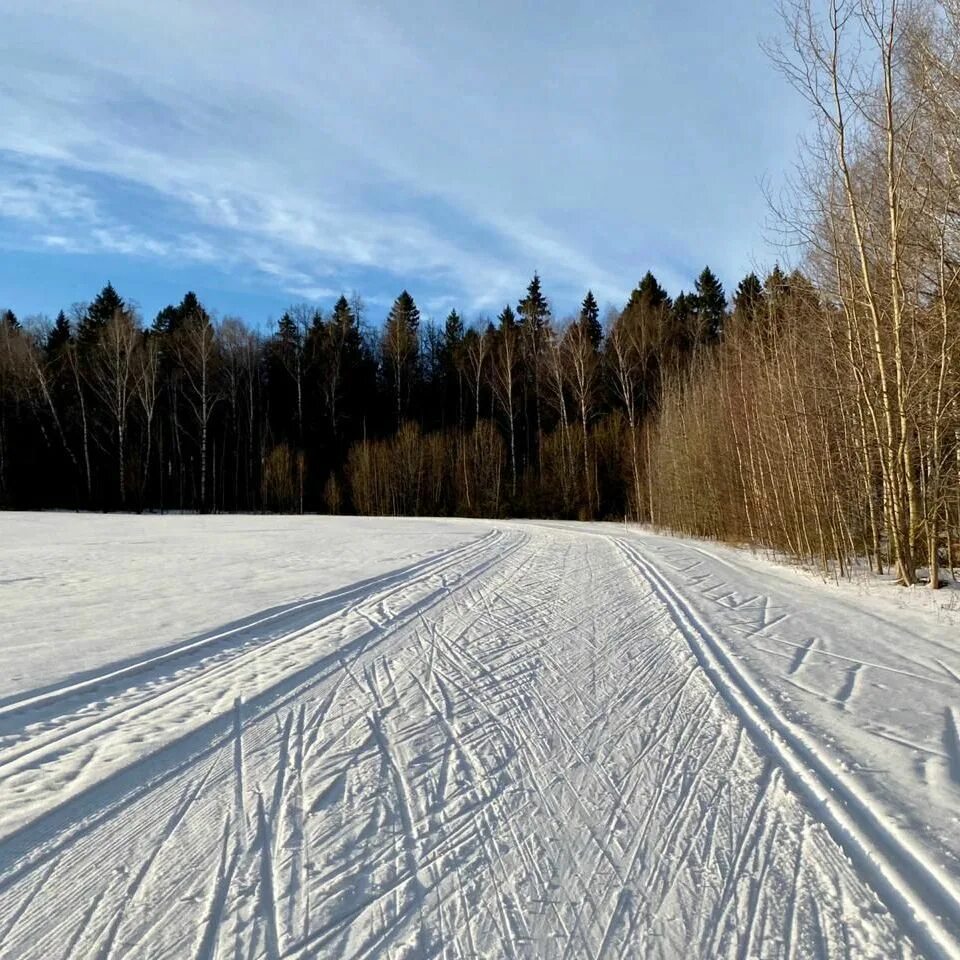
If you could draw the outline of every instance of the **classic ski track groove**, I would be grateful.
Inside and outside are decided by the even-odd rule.
[[[799,729],[782,717],[770,699],[726,651],[723,643],[634,542],[618,539],[617,546],[660,596],[684,634],[705,671],[769,757],[776,758],[820,820],[852,858],[858,863],[880,896],[934,957],[960,958],[960,890],[954,880],[946,874],[877,810],[849,777]]]

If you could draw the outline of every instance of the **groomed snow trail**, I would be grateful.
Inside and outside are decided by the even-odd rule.
[[[0,956],[31,958],[582,957],[876,958],[951,955],[956,933],[950,913],[909,870],[898,902],[868,858],[883,837],[866,830],[862,857],[833,821],[844,814],[862,831],[859,811],[842,805],[827,812],[802,780],[805,771],[820,789],[829,776],[786,747],[773,715],[763,715],[722,661],[723,644],[630,537],[504,524],[476,528],[476,538],[406,567],[159,660],[151,656],[84,681],[9,699],[0,714]]]

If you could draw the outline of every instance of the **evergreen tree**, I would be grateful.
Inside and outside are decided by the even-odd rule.
[[[696,311],[698,315],[701,334],[708,342],[718,340],[722,333],[723,324],[727,309],[726,297],[721,283],[708,267],[705,267],[696,281]]]
[[[160,310],[157,314],[153,322],[151,329],[153,333],[161,335],[169,335],[175,332],[179,325],[180,317],[179,307],[172,305],[168,305]]]
[[[549,305],[542,292],[540,278],[536,272],[528,286],[526,296],[518,302],[517,313],[521,319],[523,326],[529,331],[540,331],[545,327],[550,317],[550,310]]]
[[[196,294],[192,291],[188,291],[185,295],[178,308],[179,317],[181,324],[195,323],[204,326],[210,324],[210,316],[199,300]]]
[[[739,283],[733,298],[734,311],[740,316],[753,319],[762,303],[764,295],[763,286],[755,273],[751,272]]]
[[[648,310],[670,304],[670,299],[667,293],[650,270],[646,272],[630,299],[634,301],[634,295],[637,302]]]
[[[349,302],[342,293],[334,306],[331,315],[331,323],[341,329],[346,329],[354,327],[356,320]]]
[[[596,351],[599,347],[603,336],[603,332],[599,317],[599,307],[591,291],[589,289],[581,306],[579,321],[583,327],[589,341]]]
[[[789,280],[777,263],[765,279],[764,284],[765,293],[774,298],[786,296],[789,292]]]
[[[392,385],[396,403],[397,427],[401,424],[411,400],[416,392],[419,361],[419,333],[420,313],[412,297],[405,288],[394,302],[388,315],[384,329],[382,344],[385,372]]]
[[[105,325],[119,312],[125,310],[125,303],[116,291],[112,284],[108,282],[91,304],[89,304],[82,318],[77,331],[77,340],[82,347],[88,347],[95,342]]]
[[[670,307],[670,316],[669,331],[666,338],[670,347],[681,354],[691,351],[697,343],[696,295],[681,291],[673,301]]]
[[[534,458],[534,452],[542,475],[542,429],[540,375],[544,342],[550,319],[550,307],[542,292],[540,277],[536,272],[528,286],[526,296],[519,301],[517,311],[521,321],[521,351],[520,368],[524,462],[529,464]]]
[[[448,347],[452,347],[459,343],[462,339],[464,334],[464,326],[461,318],[455,309],[452,309],[445,322],[444,334],[445,342]]]
[[[621,314],[620,320],[624,330],[638,331],[643,329],[644,333],[639,339],[651,344],[656,338],[654,334],[662,335],[661,324],[662,312],[670,310],[672,304],[669,296],[651,272],[647,271],[631,295]]]
[[[454,308],[447,316],[444,327],[440,361],[441,391],[445,423],[459,422],[462,426],[464,416],[462,370],[461,358],[464,347],[464,327],[462,319]]]
[[[418,334],[420,319],[420,312],[411,296],[405,288],[396,299],[393,304],[387,319],[387,324],[394,322],[403,322],[414,337]]]
[[[44,351],[48,360],[53,360],[60,354],[62,350],[71,340],[70,322],[62,309],[56,317],[54,325],[48,332],[44,346]]]
[[[499,331],[509,328],[514,328],[517,326],[515,314],[508,303],[498,316]],[[488,328],[488,333],[493,332],[492,323]]]
[[[318,355],[317,384],[324,400],[335,449],[339,451],[341,443],[345,440],[344,427],[353,424],[361,424],[375,394],[375,370],[362,336],[356,310],[342,294],[334,305],[328,322],[323,325],[317,348]]]
[[[0,312],[0,324],[10,330],[15,330],[20,329],[20,323],[14,312],[8,309]]]
[[[189,323],[197,322],[204,326],[210,323],[210,316],[193,291],[188,291],[178,305],[169,305],[158,312],[152,327],[153,332],[160,334],[173,335]]]
[[[763,287],[765,303],[767,307],[767,324],[776,327],[786,317],[789,302],[791,295],[791,285],[790,280],[777,263],[764,281]]]
[[[300,346],[301,340],[300,331],[289,311],[285,311],[278,322],[277,339],[281,350],[292,348],[296,349]]]

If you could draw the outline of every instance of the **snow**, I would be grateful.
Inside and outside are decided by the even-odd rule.
[[[172,646],[221,628],[226,620],[241,620],[276,606],[297,602],[402,566],[476,535],[462,522],[323,517],[105,515],[96,517],[57,513],[0,513],[0,701],[13,693],[62,680],[123,659]]]
[[[885,588],[833,586],[742,551],[607,524],[259,517],[0,516],[0,956],[32,957],[960,957],[960,730],[960,643],[949,615],[925,602],[890,600]]]

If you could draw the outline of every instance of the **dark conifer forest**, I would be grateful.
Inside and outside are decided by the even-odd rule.
[[[641,516],[650,506],[636,480],[648,472],[632,436],[656,409],[662,378],[686,370],[697,353],[719,342],[728,311],[722,285],[704,268],[693,293],[671,300],[649,272],[621,311],[611,311],[604,328],[596,298],[587,290],[577,316],[555,319],[539,277],[496,317],[466,320],[454,309],[441,323],[423,319],[411,293],[402,290],[386,316],[371,317],[360,296],[342,297],[327,312],[306,304],[292,305],[268,330],[233,317],[219,318],[191,292],[146,323],[131,298],[108,283],[93,299],[55,317],[20,319],[7,310],[0,319],[3,372],[0,495],[6,507],[117,510],[340,512],[572,517]]]

